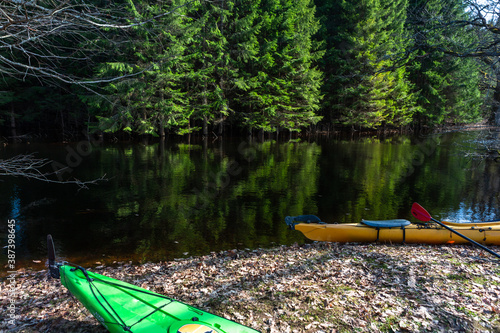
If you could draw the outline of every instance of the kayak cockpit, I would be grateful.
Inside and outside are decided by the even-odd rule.
[[[377,228],[383,228],[404,227],[410,225],[411,223],[410,221],[403,219],[392,219],[390,220],[362,220],[361,223],[367,226]],[[314,215],[300,215],[298,216],[287,216],[285,219],[286,224],[293,230],[295,229],[295,225],[303,223],[326,224],[326,222],[322,222],[320,218]]]

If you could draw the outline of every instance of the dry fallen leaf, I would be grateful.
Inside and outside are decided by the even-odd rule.
[[[329,332],[344,331],[377,332],[391,329],[408,332],[436,331],[493,332],[500,328],[500,267],[493,259],[479,256],[480,250],[463,246],[395,245],[314,243],[303,247],[295,246],[250,250],[229,250],[198,257],[178,259],[166,262],[137,265],[121,262],[109,267],[104,266],[94,267],[95,271],[166,295],[265,332]],[[19,312],[19,319],[14,328],[8,327],[5,321],[0,322],[0,331],[21,332],[107,332],[56,280],[48,280],[45,272],[24,270],[17,273],[14,298]],[[4,312],[9,303],[4,301],[9,290],[8,280],[4,279],[0,285],[0,311]]]

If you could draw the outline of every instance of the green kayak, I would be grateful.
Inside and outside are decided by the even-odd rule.
[[[254,333],[258,331],[221,317],[201,310],[170,298],[115,279],[88,271],[81,267],[68,264],[56,265],[54,259],[55,255],[50,255],[50,250],[52,239],[48,237],[49,251],[49,269],[51,277],[59,277],[62,283],[90,312],[95,318],[111,332],[185,333],[189,332],[204,333]]]

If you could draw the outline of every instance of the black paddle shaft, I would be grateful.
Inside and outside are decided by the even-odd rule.
[[[431,220],[436,223],[450,231],[454,233],[472,243],[486,251],[491,254],[499,258],[500,258],[500,255],[497,253],[484,246],[473,240],[465,236],[453,229],[449,227],[437,220],[431,217]]]
[[[49,271],[49,277],[56,278],[60,278],[59,268],[56,264],[55,259],[55,249],[52,237],[51,235],[48,235],[47,238],[48,257]]]

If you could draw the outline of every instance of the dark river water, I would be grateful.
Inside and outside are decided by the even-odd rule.
[[[457,132],[436,135],[347,138],[322,137],[294,142],[261,141],[255,138],[221,139],[187,143],[171,142],[148,144],[114,144],[83,141],[71,144],[29,144],[9,145],[0,149],[0,159],[23,153],[36,152],[37,156],[55,160],[48,170],[59,169],[66,166],[61,175],[65,179],[91,180],[104,176],[108,179],[83,191],[72,185],[63,185],[3,176],[0,180],[0,232],[3,250],[0,262],[4,268],[7,260],[8,221],[15,221],[15,253],[16,267],[44,267],[46,252],[46,234],[53,234],[59,257],[80,264],[110,264],[114,261],[160,261],[233,249],[250,249],[277,245],[307,242],[301,233],[288,230],[284,222],[286,215],[315,214],[327,222],[349,223],[367,219],[405,218],[414,221],[410,213],[411,204],[416,200],[436,218],[462,221],[499,220],[500,163],[491,159],[471,158],[478,137],[485,138],[485,132]]]

